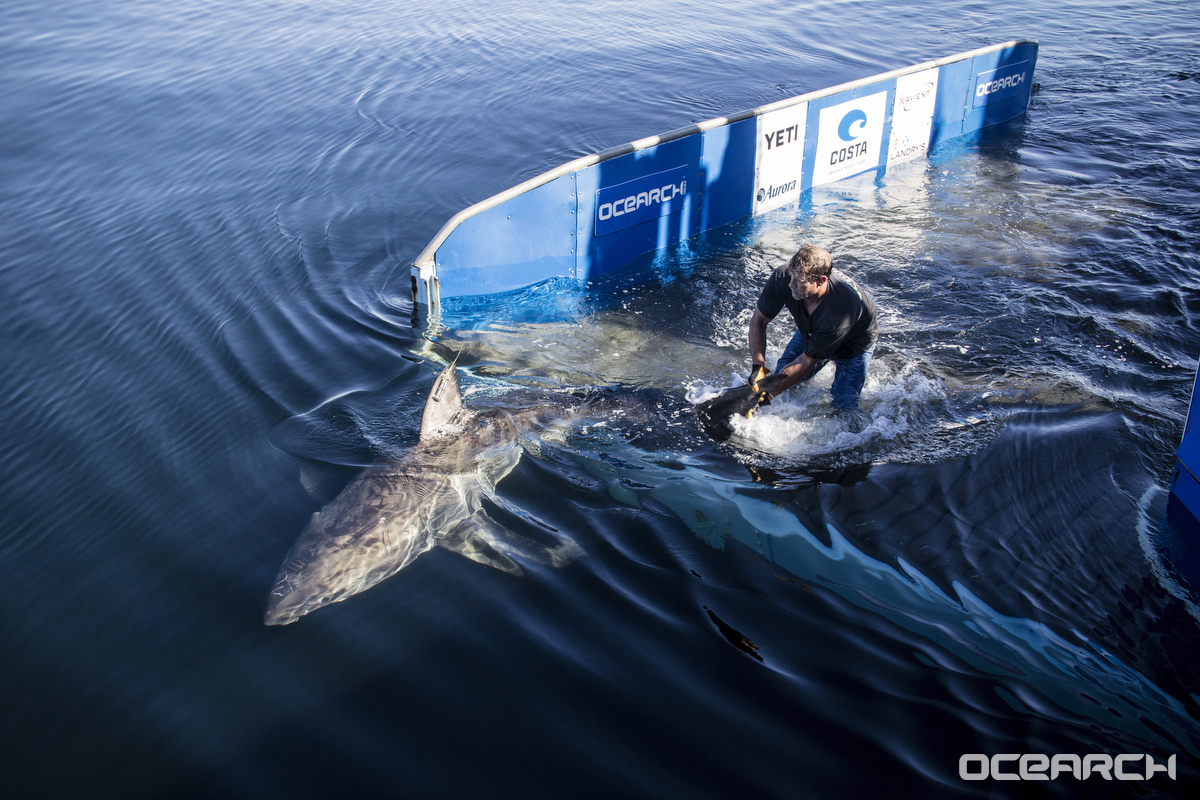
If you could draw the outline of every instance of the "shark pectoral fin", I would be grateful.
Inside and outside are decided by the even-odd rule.
[[[585,554],[583,550],[573,539],[563,536],[559,538],[559,545],[546,550],[552,566],[558,569]]]
[[[548,564],[558,569],[585,554],[583,550],[574,540],[501,497],[493,494],[488,497],[496,505],[536,526],[556,540],[558,544],[552,547],[508,531],[504,529],[504,542],[491,541],[494,547],[510,552],[515,552],[524,557],[542,564]]]
[[[518,577],[523,576],[523,571],[518,564],[498,549],[496,536],[490,526],[498,526],[481,510],[472,516],[462,521],[438,541],[438,545],[464,556],[478,563],[495,568]]]

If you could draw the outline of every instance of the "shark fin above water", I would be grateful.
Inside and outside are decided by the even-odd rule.
[[[457,378],[456,360],[443,369],[435,380],[424,408],[419,436],[422,444],[444,435],[451,430],[464,424],[470,415],[463,402]]]

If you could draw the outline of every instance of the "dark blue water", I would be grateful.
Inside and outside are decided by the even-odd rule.
[[[0,7],[0,724],[0,794],[6,797],[838,797],[987,795],[1186,796],[1200,778],[1200,643],[1196,592],[1176,567],[1180,536],[1166,519],[1167,486],[1200,354],[1200,190],[1200,19],[1188,3],[953,3],[927,8],[871,3],[437,3],[11,2]],[[898,67],[1021,36],[1042,42],[1029,115],[887,174],[821,187],[802,205],[729,227],[584,287],[555,285],[481,303],[451,303],[439,323],[413,325],[407,264],[457,210],[570,159],[644,136]],[[529,563],[520,579],[436,548],[376,588],[278,629],[261,624],[274,575],[308,519],[364,465],[394,458],[416,441],[420,410],[439,364],[459,353],[468,405],[485,408],[497,393],[602,390],[632,411],[533,440],[487,512],[515,534],[570,536],[586,555],[561,569]],[[854,433],[829,412],[825,378],[715,445],[698,429],[690,402],[745,370],[748,311],[769,271],[805,241],[824,243],[881,308],[881,338],[864,397],[867,429]],[[962,753],[1177,754],[1178,780],[1003,783],[959,779]],[[771,328],[771,357],[787,342],[781,322]]]

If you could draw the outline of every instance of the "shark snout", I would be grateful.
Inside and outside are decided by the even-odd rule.
[[[294,593],[288,591],[286,585],[281,586],[277,585],[270,593],[264,615],[264,624],[270,626],[288,625],[304,614],[299,610]]]

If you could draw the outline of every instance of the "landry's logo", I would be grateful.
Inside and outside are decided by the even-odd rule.
[[[613,186],[600,189],[597,193],[597,206],[595,228],[596,235],[603,235],[672,214],[682,209],[687,193],[688,167],[685,165]]]
[[[978,74],[975,83],[973,109],[1027,92],[1028,61],[1023,61]]]

